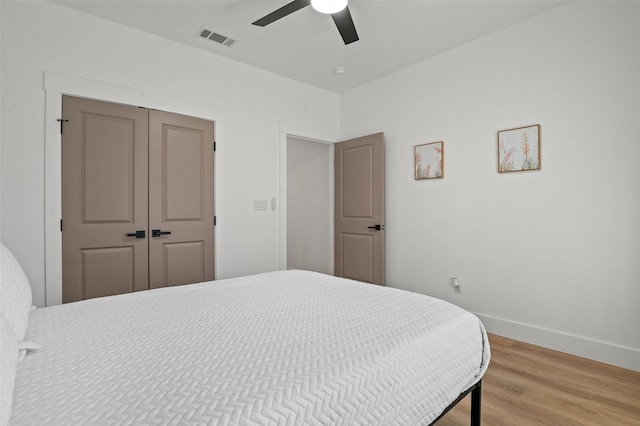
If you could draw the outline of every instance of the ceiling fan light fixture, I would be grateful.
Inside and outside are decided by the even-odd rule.
[[[328,14],[333,14],[341,11],[347,6],[348,0],[311,0],[311,4],[313,8],[317,11],[321,13]]]

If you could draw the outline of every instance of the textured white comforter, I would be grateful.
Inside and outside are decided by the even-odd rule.
[[[11,425],[155,425],[212,424],[229,425],[358,425],[397,425],[428,424],[463,391],[482,377],[489,361],[489,349],[484,328],[475,316],[446,302],[418,294],[302,271],[285,271],[104,298],[33,310],[26,339],[40,344],[42,349],[25,357],[18,367]]]

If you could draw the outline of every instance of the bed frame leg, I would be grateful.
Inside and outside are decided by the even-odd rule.
[[[481,424],[481,381],[476,384],[478,385],[472,390],[471,397],[471,426],[480,426]]]

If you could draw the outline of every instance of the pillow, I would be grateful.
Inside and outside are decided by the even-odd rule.
[[[32,294],[30,284],[23,270],[18,262],[11,252],[0,242],[0,313],[3,314],[7,322],[13,331],[18,341],[22,341],[26,333],[28,322],[29,312],[32,300]]]
[[[0,426],[4,426],[8,425],[11,412],[18,355],[18,342],[16,337],[5,318],[1,313],[0,316],[0,408]]]

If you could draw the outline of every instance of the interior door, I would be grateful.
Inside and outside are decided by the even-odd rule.
[[[384,286],[384,133],[379,133],[338,143],[335,146],[335,275]]]
[[[150,110],[149,115],[150,128],[149,164],[149,243],[150,269],[150,287],[154,288],[214,280],[214,200],[213,196],[214,132],[213,122],[166,112]]]
[[[148,124],[147,109],[64,96],[63,103],[64,129],[62,141],[62,191],[63,303],[97,297],[148,289],[148,241],[146,233],[148,214],[147,192],[148,178]]]

